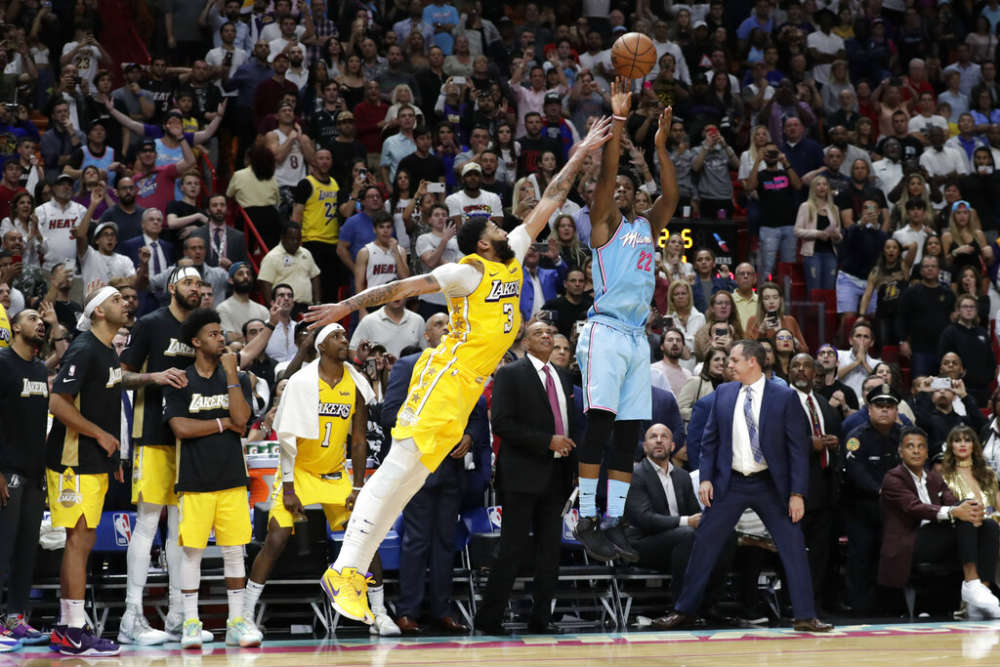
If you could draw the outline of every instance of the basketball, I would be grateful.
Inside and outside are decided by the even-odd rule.
[[[614,42],[611,51],[611,59],[614,68],[619,75],[627,79],[639,79],[645,76],[652,70],[657,58],[657,51],[651,39],[642,33],[632,32],[623,35]]]

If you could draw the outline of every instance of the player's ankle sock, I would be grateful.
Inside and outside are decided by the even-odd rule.
[[[184,616],[185,620],[192,619],[198,620],[198,599],[199,595],[197,591],[191,593],[185,592],[182,595]]]
[[[67,625],[70,616],[68,600],[64,598],[60,598],[59,603],[60,608],[60,612],[59,616],[58,623],[62,625]]]
[[[65,623],[68,627],[81,628],[86,624],[85,604],[84,600],[66,599],[67,607],[67,615],[65,618]]]
[[[579,508],[581,517],[593,517],[597,515],[596,502],[596,494],[598,482],[597,478],[591,478],[579,477]]]
[[[247,579],[244,597],[244,616],[251,619],[254,617],[256,607],[265,585],[255,582],[251,579]]]
[[[227,594],[229,613],[228,621],[231,621],[244,615],[244,589],[227,589]]]
[[[625,503],[630,483],[612,479],[608,479],[607,490],[607,514],[610,519],[619,519],[624,513]]]
[[[367,593],[371,611],[376,614],[382,614],[387,612],[384,604],[384,587],[380,585],[369,587]]]

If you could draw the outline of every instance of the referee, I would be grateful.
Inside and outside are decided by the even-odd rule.
[[[5,626],[9,634],[0,634],[0,651],[8,650],[11,643],[30,645],[44,643],[49,637],[30,626],[26,621],[41,519],[44,507],[43,480],[45,465],[45,443],[49,397],[46,366],[36,355],[36,350],[46,341],[45,325],[37,310],[27,309],[19,312],[11,321],[12,338],[10,347],[0,349],[0,421],[4,426],[0,431],[0,581],[7,580],[6,617],[0,625],[0,633]]]

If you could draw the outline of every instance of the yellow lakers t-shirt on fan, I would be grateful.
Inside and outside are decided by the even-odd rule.
[[[8,347],[12,341],[12,333],[8,317],[4,307],[0,304],[0,348]]]
[[[334,244],[338,242],[339,236],[340,218],[338,208],[338,198],[339,186],[336,180],[331,177],[325,184],[310,174],[306,179],[311,186],[311,191],[304,205],[302,220],[302,242],[309,242],[313,241]]]

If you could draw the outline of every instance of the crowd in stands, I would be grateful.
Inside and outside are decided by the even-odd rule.
[[[697,473],[701,433],[714,389],[727,379],[727,350],[747,337],[767,343],[768,379],[820,398],[843,427],[833,440],[821,421],[813,445],[825,458],[804,521],[810,547],[819,604],[869,612],[884,603],[875,584],[900,589],[907,579],[886,575],[888,500],[878,492],[901,459],[904,426],[925,432],[928,470],[941,469],[956,498],[982,497],[986,523],[999,507],[1000,434],[995,315],[1000,307],[1000,98],[997,0],[958,2],[713,0],[692,5],[660,0],[490,3],[479,0],[214,0],[143,5],[137,28],[153,54],[149,62],[115,62],[100,41],[104,21],[98,0],[7,2],[0,27],[0,239],[0,345],[11,341],[8,321],[26,307],[38,310],[47,326],[40,356],[54,377],[76,329],[85,294],[103,283],[121,290],[131,322],[169,303],[169,278],[177,268],[194,267],[201,276],[202,305],[217,309],[230,348],[241,349],[270,328],[267,346],[239,360],[255,377],[254,438],[267,438],[282,379],[316,355],[300,314],[315,305],[462,259],[455,237],[464,222],[485,216],[510,231],[525,217],[596,118],[610,114],[611,43],[627,31],[649,34],[659,56],[651,73],[635,82],[620,168],[635,185],[637,210],[647,211],[660,192],[653,140],[662,108],[674,107],[668,142],[681,196],[676,215],[746,227],[745,257],[720,247],[685,247],[679,233],[663,240],[656,262],[657,290],[647,326],[654,419],[635,460]],[[593,271],[602,269],[590,243],[589,207],[600,164],[595,157],[581,171],[568,199],[525,257],[520,307],[525,320],[550,322],[554,364],[575,373],[575,339],[593,301]],[[383,402],[396,361],[440,339],[447,299],[439,293],[361,313],[349,326],[350,356]],[[777,268],[800,264],[807,295],[835,294],[837,322],[817,348]],[[490,437],[456,462],[464,492],[457,508],[483,504],[500,441]],[[372,415],[368,443],[377,462],[392,425]],[[632,508],[637,539],[668,529]],[[643,562],[680,576],[683,568],[643,549]],[[673,528],[695,530],[695,505]],[[505,361],[526,355],[521,336]],[[836,544],[840,535],[849,536],[844,562]],[[650,453],[666,441],[669,460]],[[811,354],[808,373],[795,360]]]

